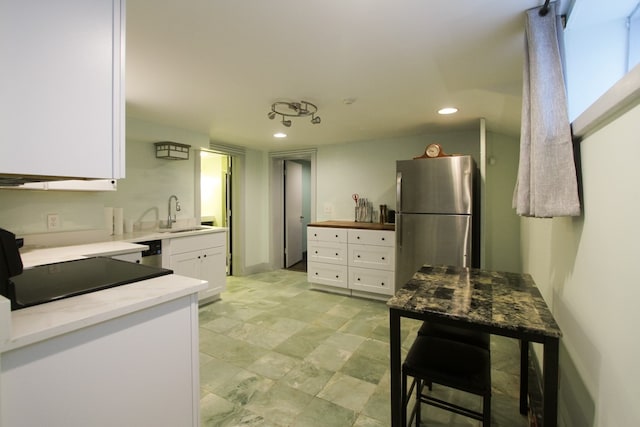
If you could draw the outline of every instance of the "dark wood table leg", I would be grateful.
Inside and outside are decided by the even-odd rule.
[[[522,415],[526,415],[528,411],[528,377],[529,355],[529,341],[522,339],[520,341],[520,397],[519,410]]]
[[[559,339],[555,338],[548,338],[544,344],[543,369],[543,427],[556,427],[557,423],[558,378],[559,356]]]
[[[396,310],[390,309],[390,378],[391,420],[391,427],[401,427],[401,422],[402,397],[401,384],[401,338],[400,315]]]

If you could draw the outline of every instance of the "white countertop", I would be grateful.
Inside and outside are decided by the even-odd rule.
[[[117,235],[108,236],[108,240],[86,244],[63,246],[26,246],[20,249],[21,256],[24,268],[28,268],[34,266],[95,256],[110,256],[138,252],[148,249],[148,246],[136,243],[145,241],[171,239],[202,234],[226,232],[228,229],[224,227],[202,226],[198,227],[175,228],[168,230],[154,230],[138,231]]]
[[[29,268],[34,266],[85,258],[95,256],[110,256],[138,252],[148,249],[148,246],[139,244],[120,241],[112,241],[108,242],[103,242],[79,245],[66,246],[46,248],[21,248],[20,253],[24,268]]]
[[[153,306],[206,289],[208,285],[207,281],[172,274],[60,300],[18,310],[11,311],[9,299],[0,296],[0,353],[15,349]],[[171,232],[154,230],[142,231],[115,236],[109,236],[112,240],[78,245],[47,247],[23,247],[20,251],[24,268],[40,265],[85,258],[95,256],[109,256],[137,252],[147,249],[148,246],[135,243],[144,241],[170,239],[201,234],[225,232],[228,228],[220,227],[201,227],[196,230],[191,228],[187,230],[175,229]]]
[[[112,241],[134,242],[141,242],[155,240],[160,240],[177,238],[202,234],[227,232],[228,228],[224,227],[210,226],[199,226],[197,227],[183,227],[185,228],[176,227],[169,229],[138,231],[117,235],[110,236]]]
[[[0,295],[0,353],[18,348],[102,322],[204,290],[208,286],[206,281],[172,274],[133,283],[30,307],[10,312],[10,301]]]

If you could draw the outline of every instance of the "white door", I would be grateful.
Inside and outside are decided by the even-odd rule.
[[[302,260],[302,222],[304,218],[302,214],[302,166],[298,163],[286,160],[285,163],[285,267],[288,268]]]

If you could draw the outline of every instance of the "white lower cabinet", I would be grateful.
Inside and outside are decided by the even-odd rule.
[[[307,230],[308,262],[307,269],[308,281],[315,287],[331,291],[332,289],[341,293],[355,294],[362,296],[378,297],[392,295],[394,291],[395,245],[394,231],[323,227],[316,227],[310,226]]]
[[[163,267],[165,263],[165,259],[168,255],[168,267],[176,274],[208,281],[209,285],[208,289],[199,292],[199,300],[202,301],[217,297],[226,287],[226,232],[218,232],[170,239],[167,244],[163,244]]]
[[[80,426],[102,427],[121,426],[200,426],[199,412],[198,313],[194,295],[188,295],[183,297],[78,329],[1,354],[0,385],[0,426],[46,426],[57,427]]]

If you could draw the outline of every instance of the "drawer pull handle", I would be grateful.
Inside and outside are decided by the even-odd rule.
[[[362,280],[358,277],[357,280],[358,281]]]
[[[318,254],[318,251],[316,249],[315,254]]]
[[[336,279],[340,278],[339,277],[339,275],[336,275]]]
[[[360,258],[360,255],[358,253],[357,258]]]
[[[336,233],[335,237],[338,238],[338,235]]]
[[[318,274],[318,272],[315,272],[316,277]]]
[[[385,260],[385,257],[380,258],[383,260]]]
[[[385,286],[385,283],[383,282],[382,281],[381,286]]]
[[[357,236],[358,241],[360,238],[360,236]]]
[[[383,241],[385,241],[385,238],[383,237],[380,239]]]

